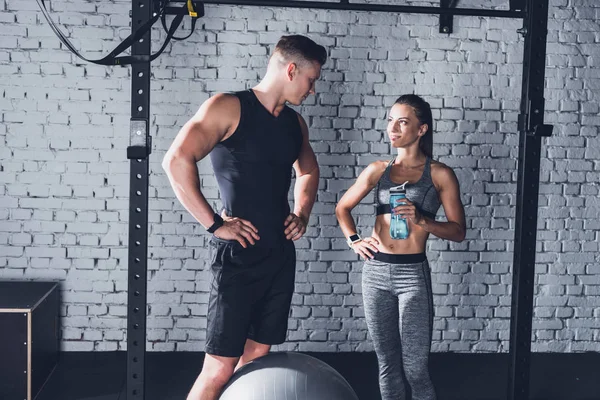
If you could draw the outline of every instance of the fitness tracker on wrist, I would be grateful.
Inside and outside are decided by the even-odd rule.
[[[222,227],[224,222],[222,218],[219,214],[215,213],[214,216],[214,223],[206,230],[210,233],[214,233],[218,228]]]
[[[353,244],[362,240],[362,239],[358,234],[354,234],[350,236],[349,236],[347,240],[347,242],[348,246],[352,247]]]

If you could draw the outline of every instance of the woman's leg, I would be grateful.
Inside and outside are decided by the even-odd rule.
[[[407,266],[398,266],[392,278],[393,285],[398,297],[400,323],[399,328],[403,350],[402,357],[405,377],[411,389],[412,395],[412,400],[435,400],[436,396],[434,387],[429,374],[429,359],[431,344],[433,314],[432,295],[428,263],[424,263]]]
[[[379,381],[382,400],[402,400],[406,399],[404,383],[402,373],[402,351],[398,326],[398,298],[390,291],[390,264],[374,261],[367,261],[363,267],[362,276],[362,285],[364,309],[368,328],[378,360],[379,368]]]

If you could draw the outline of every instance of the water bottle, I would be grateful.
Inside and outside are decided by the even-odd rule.
[[[390,188],[390,197],[389,201],[390,203],[390,207],[392,211],[390,225],[390,235],[392,239],[407,239],[409,235],[409,230],[408,221],[400,215],[393,214],[393,209],[403,203],[398,203],[397,200],[406,198],[406,193],[405,186],[408,181],[402,184],[402,185]]]

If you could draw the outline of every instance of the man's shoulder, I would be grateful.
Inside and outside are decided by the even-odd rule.
[[[238,103],[239,105],[239,93],[237,92],[220,92],[216,94],[209,98],[209,102],[211,100],[214,102],[222,103],[222,104],[226,105],[230,103]]]
[[[236,112],[239,113],[240,107],[240,101],[236,95],[229,93],[218,93],[206,100],[206,105],[210,113],[225,114],[231,115],[235,115]]]

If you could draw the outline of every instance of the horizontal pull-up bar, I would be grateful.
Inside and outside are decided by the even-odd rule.
[[[457,8],[435,7],[408,6],[377,4],[352,3],[343,1],[339,2],[309,1],[287,0],[205,0],[203,4],[211,4],[272,7],[287,7],[296,8],[319,9],[386,12],[445,15],[480,16],[488,17],[509,18],[523,18],[525,14],[521,11],[483,9]]]

